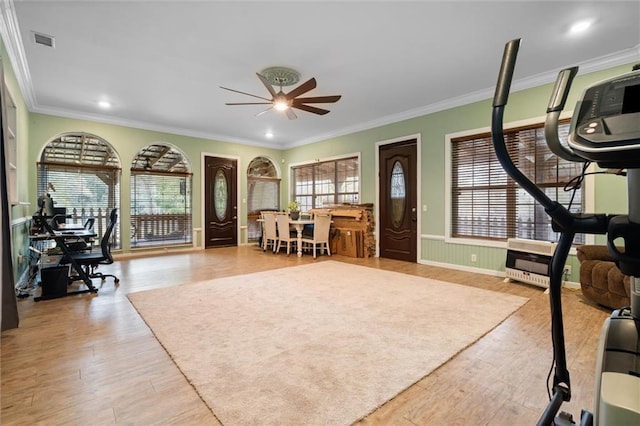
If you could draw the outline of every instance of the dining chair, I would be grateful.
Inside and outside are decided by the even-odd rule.
[[[312,244],[313,248],[313,257],[316,258],[316,251],[318,244],[322,248],[326,248],[328,255],[331,255],[329,244],[329,237],[331,221],[331,214],[314,214],[313,233],[310,237],[303,234],[302,239],[302,243]],[[322,247],[323,243],[325,247]]]
[[[287,255],[291,254],[290,253],[291,245],[292,242],[297,242],[297,232],[290,230],[289,215],[285,213],[281,213],[276,215],[277,230],[278,236],[278,242],[276,252],[280,252],[281,245],[284,241],[287,245]]]
[[[272,251],[275,252],[278,240],[277,230],[276,225],[276,212],[266,212],[261,212],[263,223],[263,242],[262,240],[263,247],[263,251],[266,251],[270,240],[271,241],[272,247]]]

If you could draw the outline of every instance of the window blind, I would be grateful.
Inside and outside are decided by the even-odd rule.
[[[272,178],[268,178],[248,177],[248,190],[247,207],[248,219],[247,223],[248,227],[248,240],[256,240],[260,238],[262,230],[260,224],[257,220],[260,216],[260,212],[264,210],[279,210],[279,197],[280,179]]]
[[[504,240],[515,237],[545,241],[557,241],[558,235],[551,229],[551,220],[542,207],[504,172],[495,154],[490,133],[451,139],[451,167],[452,171],[451,196],[451,233],[453,237]],[[515,165],[551,198],[568,207],[573,212],[583,212],[583,190],[569,191],[564,190],[569,181],[582,173],[582,163],[569,162],[558,157],[548,149],[544,135],[543,125],[541,124],[504,131],[507,148]],[[561,139],[566,139],[569,129],[568,121],[564,121],[560,127]],[[576,236],[576,241],[584,241],[584,235]]]
[[[72,217],[66,219],[67,222],[84,224],[89,217],[95,218],[94,229],[99,236],[105,232],[111,210],[120,207],[120,179],[121,171],[119,161],[112,147],[105,141],[95,136],[83,133],[73,133],[63,135],[46,145],[41,156],[41,161],[37,163],[37,175],[38,197],[49,193],[59,214],[63,211]],[[113,232],[112,248],[121,248],[119,220]]]
[[[332,160],[293,167],[293,199],[297,200],[302,211],[307,211],[313,208],[320,208],[324,206],[342,203],[359,203],[359,165],[357,156],[348,158]]]

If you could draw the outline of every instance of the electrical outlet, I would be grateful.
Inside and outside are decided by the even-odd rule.
[[[477,262],[477,255],[475,254],[471,254],[471,262]]]
[[[564,270],[564,274],[569,275],[573,274],[572,273],[572,269],[571,265],[565,265]]]

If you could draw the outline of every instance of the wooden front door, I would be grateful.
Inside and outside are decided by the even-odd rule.
[[[417,139],[413,139],[402,142],[379,146],[380,191],[380,257],[417,262]]]
[[[205,157],[205,248],[228,246],[236,246],[238,230],[237,199],[237,161],[232,159],[213,157]]]

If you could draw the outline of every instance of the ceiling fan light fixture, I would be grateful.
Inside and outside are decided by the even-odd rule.
[[[262,100],[262,102],[246,102],[226,103],[226,105],[271,105],[268,109],[258,114],[260,115],[269,110],[274,109],[280,112],[284,112],[289,120],[293,120],[298,118],[293,109],[297,109],[319,115],[324,115],[330,112],[329,110],[317,107],[309,104],[329,103],[336,103],[342,95],[320,96],[303,97],[301,96],[316,88],[317,83],[315,78],[311,78],[304,83],[289,91],[285,94],[280,86],[279,92],[276,92],[271,81],[261,73],[255,73],[269,93],[271,99],[245,92],[220,86],[221,89],[246,95]],[[277,76],[277,81],[279,86],[284,85],[282,77]]]
[[[281,100],[276,100],[274,103],[274,109],[276,109],[278,111],[284,111],[288,109],[289,107],[289,103],[285,100],[279,99]]]

